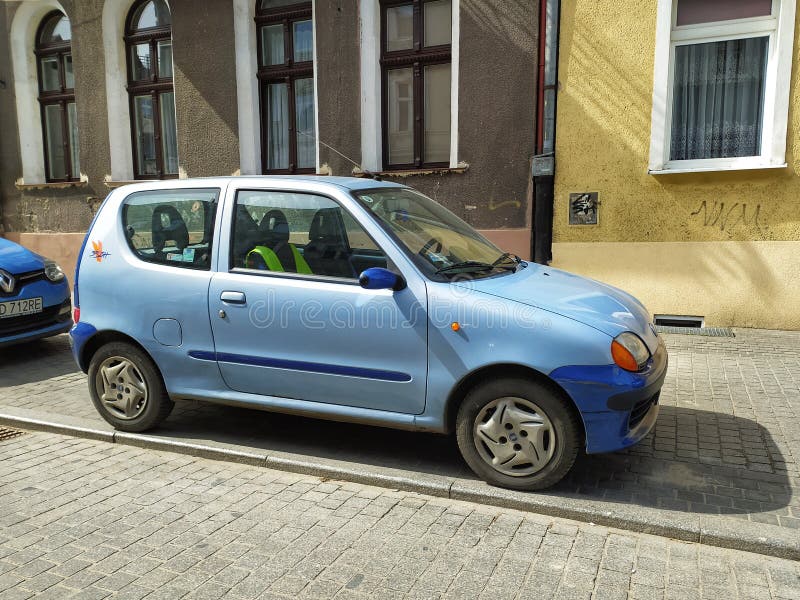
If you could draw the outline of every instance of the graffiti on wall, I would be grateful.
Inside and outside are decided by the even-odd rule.
[[[761,204],[749,205],[745,203],[729,203],[703,200],[691,214],[692,217],[701,217],[703,227],[715,227],[724,232],[730,232],[738,226],[753,227],[760,232],[762,231],[761,214]]]

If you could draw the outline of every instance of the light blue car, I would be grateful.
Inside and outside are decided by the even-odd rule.
[[[175,399],[191,399],[396,428],[455,434],[462,455],[474,472],[491,484],[517,489],[540,489],[555,484],[570,470],[581,447],[590,453],[615,451],[637,443],[653,428],[658,412],[658,398],[667,368],[667,354],[643,305],[618,289],[505,254],[456,216],[410,187],[371,179],[323,177],[238,177],[152,182],[121,187],[108,196],[91,227],[79,259],[74,295],[79,320],[71,332],[74,356],[88,377],[92,399],[101,416],[119,430],[140,432],[155,427],[169,415]]]
[[[67,332],[72,326],[72,311],[69,286],[64,273],[58,264],[6,239],[0,238],[0,347],[46,338]]]

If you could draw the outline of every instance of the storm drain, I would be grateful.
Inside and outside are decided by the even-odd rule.
[[[23,431],[16,430],[8,428],[0,427],[0,442],[6,441],[24,434]]]
[[[693,335],[711,337],[735,337],[733,329],[725,327],[690,327],[674,326],[656,325],[655,328],[658,333]]]

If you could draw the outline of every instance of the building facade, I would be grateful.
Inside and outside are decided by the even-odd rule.
[[[108,190],[135,180],[261,173],[339,175],[374,173],[410,184],[446,206],[508,250],[528,257],[531,243],[531,161],[535,148],[538,1],[530,0],[328,0],[29,0],[0,2],[0,233],[60,262],[71,272],[84,234]]]
[[[707,324],[800,330],[800,87],[795,0],[655,0],[651,2],[596,0],[562,2],[557,133],[553,265],[627,288],[657,314],[704,317]]]

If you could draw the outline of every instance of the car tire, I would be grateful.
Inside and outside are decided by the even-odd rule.
[[[88,377],[91,398],[99,414],[116,429],[128,432],[143,432],[155,427],[168,417],[174,405],[167,392],[159,371],[148,355],[136,346],[125,342],[111,342],[98,349],[90,361]]]
[[[459,409],[456,420],[457,441],[461,454],[471,469],[481,478],[491,485],[510,489],[530,491],[551,487],[560,481],[572,467],[583,443],[583,431],[579,416],[569,400],[545,384],[532,380],[517,378],[506,378],[486,382],[475,387],[467,393]]]

